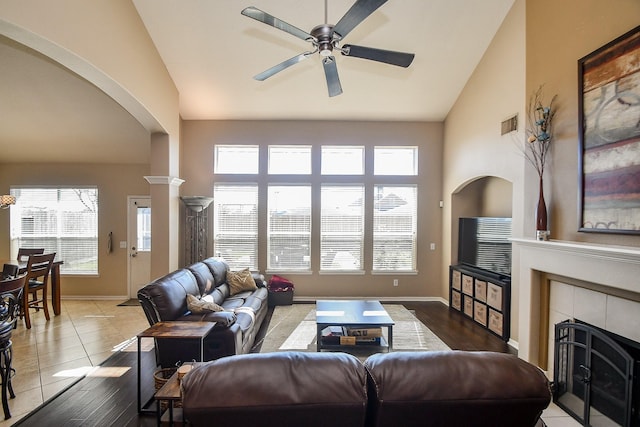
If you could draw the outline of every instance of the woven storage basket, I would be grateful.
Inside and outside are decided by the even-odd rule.
[[[154,374],[155,391],[157,392],[171,377],[177,370],[177,368],[161,368],[156,370]],[[169,402],[165,400],[160,402],[161,412],[167,411]],[[174,408],[178,407],[182,407],[182,400],[177,400],[179,401],[174,401]]]

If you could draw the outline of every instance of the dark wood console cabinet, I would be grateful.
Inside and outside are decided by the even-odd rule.
[[[470,318],[505,341],[510,339],[510,317],[511,291],[510,280],[508,276],[499,275],[464,265],[450,266],[449,285],[449,293],[450,309],[457,311],[463,315]]]

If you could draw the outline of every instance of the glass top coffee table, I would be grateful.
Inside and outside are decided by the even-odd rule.
[[[359,345],[372,345],[388,347],[388,351],[392,351],[393,339],[393,330],[394,322],[379,301],[371,300],[317,300],[316,305],[317,345],[317,352],[326,349],[343,349]],[[349,328],[361,331],[358,337],[345,336],[345,332]],[[386,339],[380,334],[375,333],[383,327],[387,327],[387,335]],[[325,331],[328,327],[333,332],[328,339],[329,332]],[[333,336],[333,334],[342,334],[345,338],[339,335]]]

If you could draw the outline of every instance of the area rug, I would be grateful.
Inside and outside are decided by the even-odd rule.
[[[316,351],[316,337],[315,304],[295,304],[287,306],[276,306],[260,349],[261,353],[281,351]],[[403,306],[399,304],[383,304],[384,308],[395,323],[393,330],[393,351],[427,351],[450,350],[450,348]],[[358,348],[352,349],[358,352],[373,353],[370,348],[366,350]],[[386,339],[387,328],[382,328]],[[348,352],[352,352],[351,348],[347,348]]]

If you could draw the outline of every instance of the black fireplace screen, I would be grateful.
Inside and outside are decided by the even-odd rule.
[[[640,395],[636,392],[634,397],[634,366],[638,363],[633,356],[605,332],[590,325],[567,320],[555,326],[554,389],[554,402],[586,426],[606,426],[617,425],[625,427],[635,427],[640,426],[638,402]]]

